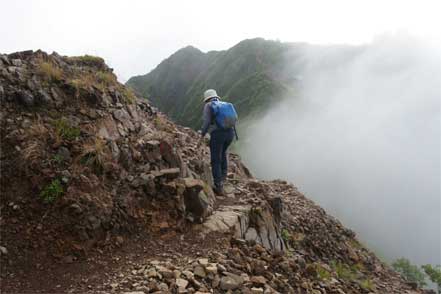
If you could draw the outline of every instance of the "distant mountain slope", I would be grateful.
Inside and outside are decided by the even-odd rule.
[[[193,127],[198,127],[201,121],[200,114],[203,106],[201,101],[204,90],[214,87],[225,100],[234,102],[241,118],[250,117],[263,111],[269,103],[286,95],[296,93],[292,87],[296,78],[293,64],[299,61],[299,50],[308,45],[300,44],[289,44],[257,38],[243,41],[225,51],[211,51],[206,54],[191,46],[181,49],[162,62],[152,71],[146,75],[133,77],[126,83],[140,94],[147,97],[155,105],[178,123]]]

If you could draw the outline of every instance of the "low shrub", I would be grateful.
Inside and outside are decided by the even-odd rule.
[[[40,193],[40,198],[46,203],[52,203],[64,194],[64,189],[59,179],[53,179]]]
[[[356,272],[347,265],[343,263],[333,261],[332,263],[331,261],[331,266],[336,273],[338,278],[351,281],[356,279]]]
[[[66,119],[62,118],[57,120],[54,123],[57,140],[64,139],[69,140],[73,140],[78,137],[79,137],[81,132],[80,128],[72,126],[69,123]]]
[[[104,59],[100,57],[89,55],[85,55],[83,56],[77,56],[69,57],[68,59],[72,62],[79,65],[94,66],[101,68],[102,67],[105,65]]]
[[[367,279],[360,281],[359,284],[362,289],[371,291],[374,290],[374,284],[371,279]]]
[[[284,228],[284,229],[281,230],[281,236],[283,240],[287,243],[291,240],[291,235],[288,230]]]

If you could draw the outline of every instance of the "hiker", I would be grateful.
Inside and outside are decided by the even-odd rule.
[[[235,133],[237,138],[237,134],[235,128],[235,124],[237,120],[237,115],[232,103],[222,102],[214,89],[210,89],[204,92],[204,98],[203,123],[201,131],[202,136],[201,141],[203,141],[207,131],[210,135],[210,149],[212,173],[214,181],[213,191],[218,195],[224,195],[223,186],[224,181],[226,180],[228,167],[227,156],[227,149],[234,139]]]

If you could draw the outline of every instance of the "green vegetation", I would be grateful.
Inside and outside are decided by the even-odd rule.
[[[422,268],[431,281],[432,282],[437,285],[438,291],[438,293],[441,293],[441,265],[433,266],[429,264],[425,264],[427,265],[423,265]]]
[[[48,81],[51,82],[55,82],[61,80],[63,74],[62,70],[55,65],[49,62],[40,62],[39,64],[38,73]]]
[[[332,269],[336,274],[337,278],[348,281],[354,281],[358,283],[361,288],[365,290],[370,291],[374,290],[375,286],[374,282],[369,278],[364,275],[363,272],[365,269],[364,265],[360,263],[355,263],[357,264],[350,265],[340,262],[332,261],[330,265]]]
[[[61,155],[57,154],[55,154],[52,159],[53,159],[53,161],[57,164],[61,164],[63,161],[63,157]]]
[[[284,243],[288,243],[291,239],[291,235],[288,230],[284,228],[284,229],[281,230],[281,235],[282,239],[286,242]]]
[[[59,179],[53,179],[40,193],[40,198],[46,203],[52,203],[64,194],[64,190]]]
[[[416,283],[420,287],[422,288],[427,285],[426,278],[427,278],[438,287],[438,293],[441,293],[441,265],[429,265],[431,264],[422,265],[421,268],[416,265],[412,264],[408,259],[404,258],[399,258],[391,264],[394,270],[401,274],[403,278],[410,282]]]
[[[329,271],[319,264],[316,264],[316,268],[317,274],[320,280],[329,280],[331,277],[331,273]]]
[[[259,207],[252,207],[249,211],[249,218],[250,226],[252,227],[256,227],[257,229],[259,220],[261,218],[262,214],[262,209]]]
[[[425,277],[424,273],[420,270],[418,266],[411,264],[409,260],[404,258],[401,258],[396,260],[396,261],[392,263],[392,267],[399,273],[401,274],[403,278],[410,282],[413,282],[418,284],[418,286],[422,287],[426,285]]]
[[[89,55],[86,55],[82,56],[77,56],[69,57],[68,59],[72,62],[80,65],[95,66],[101,67],[102,66],[105,64],[104,59],[103,59],[100,57]]]
[[[80,128],[72,126],[69,123],[65,118],[57,119],[54,123],[57,140],[63,139],[68,140],[73,140],[78,137],[79,137],[81,132]]]
[[[349,242],[351,246],[351,247],[359,249],[363,248],[363,246],[359,241],[355,239],[351,239]]]
[[[96,73],[97,82],[106,86],[113,85],[117,82],[116,77],[113,73],[109,72],[99,71]]]
[[[126,84],[144,97],[148,97],[152,103],[178,123],[195,128],[201,127],[202,98],[203,92],[210,87],[216,89],[223,99],[234,103],[242,122],[247,118],[251,118],[264,112],[270,103],[275,103],[284,96],[296,94],[288,85],[293,85],[293,78],[292,73],[288,74],[287,66],[291,66],[288,61],[295,60],[289,58],[289,54],[294,50],[292,45],[258,38],[243,41],[226,51],[220,51],[204,53],[193,47],[188,47],[181,49],[165,60],[155,69],[146,75],[133,77]]]
[[[373,280],[367,279],[365,279],[361,281],[360,280],[359,284],[362,289],[372,291],[374,289],[374,285],[372,281]]]
[[[136,95],[134,93],[132,89],[126,86],[127,87],[123,87],[122,90],[123,93],[122,93],[127,103],[131,104],[135,103],[136,99]]]
[[[349,280],[351,281],[356,279],[357,270],[355,266],[351,267],[346,264],[339,262],[332,261],[331,264],[332,269],[336,272],[338,278],[345,280]]]

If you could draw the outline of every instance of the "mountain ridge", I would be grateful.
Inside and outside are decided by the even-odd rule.
[[[261,38],[255,38],[242,41],[228,50],[220,51],[211,51],[204,53],[197,49],[197,57],[188,53],[188,46],[180,49],[162,62],[147,75],[132,77],[125,83],[142,96],[146,96],[152,103],[178,123],[195,128],[199,126],[201,120],[198,114],[202,109],[202,102],[201,98],[203,91],[209,88],[214,88],[226,100],[234,103],[241,117],[250,117],[262,113],[270,103],[295,92],[290,85],[293,79],[285,68],[284,60],[293,46],[300,46],[296,44],[287,44],[275,41],[268,41]],[[185,94],[176,96],[177,92]]]
[[[0,53],[1,191],[1,292],[58,292],[102,293],[135,291],[146,293],[224,293],[232,290],[247,293],[423,293],[407,283],[357,240],[354,233],[298,191],[296,187],[282,180],[262,181],[255,179],[237,155],[231,154],[225,197],[216,197],[212,192],[208,147],[198,144],[198,134],[192,130],[175,124],[144,100],[139,98],[118,82],[112,71],[101,58],[91,56],[69,57],[37,51],[24,51],[6,55]]]

